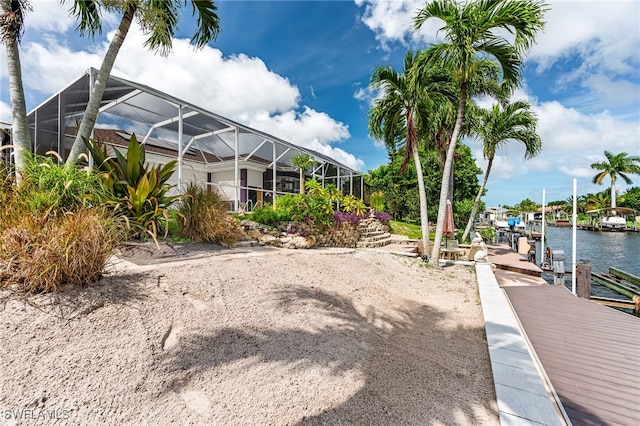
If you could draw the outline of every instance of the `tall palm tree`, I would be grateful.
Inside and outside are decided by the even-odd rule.
[[[88,103],[66,164],[71,165],[76,162],[80,153],[84,151],[83,137],[89,137],[95,125],[107,82],[119,51],[134,19],[137,19],[140,25],[149,35],[144,45],[166,57],[171,51],[173,38],[178,27],[181,5],[187,1],[169,0],[164,1],[150,0],[123,0],[115,1],[95,0],[73,0],[72,12],[79,21],[78,30],[82,33],[93,35],[101,29],[100,22],[95,21],[96,15],[90,12],[101,8],[122,13],[122,18],[106,53],[92,89]],[[198,28],[190,40],[197,48],[201,48],[216,38],[220,30],[219,19],[216,13],[217,8],[212,0],[191,0],[193,14],[197,16]]]
[[[615,155],[605,149],[604,154],[608,160],[591,164],[592,168],[601,171],[593,177],[592,183],[601,185],[605,177],[609,176],[611,180],[611,208],[616,208],[616,192],[615,183],[618,177],[622,178],[629,186],[633,183],[627,174],[636,174],[640,175],[640,156],[630,156],[625,152],[620,153]]]
[[[484,158],[488,161],[483,181],[477,195],[466,227],[462,237],[464,242],[470,231],[489,177],[497,148],[513,141],[520,142],[525,146],[524,159],[529,159],[539,154],[542,148],[542,141],[536,132],[537,120],[528,102],[519,100],[512,103],[508,103],[503,107],[498,104],[494,104],[491,109],[484,109],[479,111],[478,126],[475,130],[477,139],[482,141]]]
[[[403,145],[404,155],[400,170],[403,174],[408,163],[412,158],[415,165],[418,183],[422,239],[422,251],[425,256],[429,253],[429,235],[426,194],[424,178],[418,151],[419,133],[428,124],[424,121],[428,115],[428,111],[433,110],[434,103],[443,101],[451,91],[450,80],[447,76],[434,70],[430,76],[423,74],[420,79],[416,79],[412,74],[416,56],[410,50],[405,57],[403,73],[399,73],[390,67],[377,67],[373,72],[371,79],[371,86],[377,90],[382,90],[383,97],[376,100],[369,112],[369,130],[372,136],[384,141],[387,146],[398,144]]]
[[[419,30],[426,21],[432,18],[440,18],[445,24],[440,30],[444,35],[445,41],[430,48],[425,56],[425,60],[432,63],[443,62],[450,65],[454,71],[453,76],[459,85],[459,100],[457,116],[447,153],[440,195],[436,232],[431,262],[438,266],[439,251],[443,233],[447,194],[455,149],[462,126],[468,95],[468,86],[475,64],[474,57],[483,56],[495,59],[499,63],[505,84],[515,86],[520,82],[523,56],[534,42],[536,33],[544,27],[543,17],[546,5],[538,0],[523,1],[519,0],[483,0],[461,3],[454,0],[434,0],[418,11],[414,19],[414,30]],[[514,35],[513,44],[500,34],[500,30]]]
[[[19,50],[18,46],[24,30],[24,14],[32,8],[27,0],[0,0],[0,37],[6,48],[6,53],[12,114],[12,143],[14,147],[15,174],[17,183],[21,182],[21,173],[25,166],[26,154],[31,151],[31,137],[27,118],[26,107],[22,77]]]

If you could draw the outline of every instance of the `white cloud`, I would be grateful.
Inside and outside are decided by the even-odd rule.
[[[543,148],[539,156],[527,161],[523,160],[524,149],[520,143],[510,142],[507,149],[496,153],[490,179],[491,181],[506,180],[527,176],[531,179],[534,174],[547,174],[553,172],[560,172],[568,177],[591,178],[594,173],[590,166],[594,162],[604,160],[604,150],[615,152],[626,152],[632,155],[640,155],[640,128],[638,123],[624,121],[613,116],[607,111],[594,114],[587,114],[565,106],[556,101],[533,104],[533,110],[538,118],[538,133],[543,141]],[[477,162],[486,168],[486,163],[478,146],[471,142]]]
[[[638,63],[637,49],[640,43],[640,33],[637,29],[640,25],[640,3],[634,0],[600,1],[550,1],[550,9],[545,16],[546,24],[544,32],[537,36],[537,43],[527,57],[539,63],[541,72],[556,61],[574,52],[579,52],[585,62],[583,66],[588,68],[597,67],[616,74],[631,72]]]
[[[307,147],[325,155],[327,155],[348,166],[355,169],[363,169],[364,162],[341,149],[331,146],[332,143],[344,140],[350,136],[348,126],[336,121],[325,113],[319,112],[304,106],[303,112],[289,111],[276,115],[270,115],[265,111],[261,111],[251,114],[246,114],[239,118],[250,126],[280,137],[301,146]]]
[[[25,32],[40,31],[63,33],[69,30],[75,30],[77,23],[71,16],[72,4],[72,0],[67,0],[63,2],[59,0],[32,0],[30,3],[33,10],[26,15],[25,22]],[[116,24],[120,19],[112,13],[102,11],[101,16],[101,20],[103,24],[103,28]]]
[[[377,40],[379,40],[384,48],[389,42],[400,42],[404,44],[419,41],[432,42],[436,40],[436,32],[442,26],[442,22],[436,19],[428,20],[421,28],[419,32],[413,32],[413,20],[418,10],[427,3],[423,0],[380,0],[376,1],[368,0],[355,0],[356,5],[365,9],[361,18],[362,22],[374,32]]]

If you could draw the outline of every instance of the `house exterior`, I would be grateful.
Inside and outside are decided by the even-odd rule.
[[[218,188],[230,202],[230,210],[237,211],[244,205],[250,210],[254,207],[274,202],[278,195],[299,192],[299,173],[291,163],[291,157],[301,154],[308,154],[316,160],[316,165],[307,172],[307,178],[314,177],[324,185],[334,184],[345,193],[364,198],[363,174],[325,155],[249,127],[147,86],[117,77],[110,76],[93,134],[94,138],[116,149],[125,149],[133,133],[146,147],[146,160],[156,165],[177,159],[177,169],[170,183],[175,185],[175,191],[180,192],[191,182]],[[49,98],[28,114],[35,152],[42,155],[53,150],[66,159],[73,143],[77,129],[84,113],[97,70],[89,69],[86,73]]]

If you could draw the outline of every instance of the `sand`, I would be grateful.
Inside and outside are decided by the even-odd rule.
[[[466,265],[436,269],[426,266],[421,260],[365,250],[339,249],[291,250],[259,247],[230,249],[193,245],[158,249],[146,245],[123,249],[102,280],[84,289],[73,289],[53,295],[21,296],[0,292],[0,424],[221,425],[466,425],[499,424],[487,347],[474,270]]]

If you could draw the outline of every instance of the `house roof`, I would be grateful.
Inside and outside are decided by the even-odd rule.
[[[353,169],[322,153],[303,147],[240,123],[145,85],[114,76],[109,76],[96,127],[122,129],[128,133],[135,133],[141,142],[151,137],[176,146],[176,154],[181,129],[183,146],[193,147],[220,160],[233,159],[237,153],[244,156],[242,160],[272,163],[274,158],[278,164],[289,166],[291,157],[303,153],[309,154],[321,164],[328,164],[340,169],[340,175],[362,175],[359,171]],[[28,114],[30,126],[51,133],[57,133],[58,128],[76,127],[83,115],[89,99],[92,76],[98,72],[92,68],[41,104]]]

